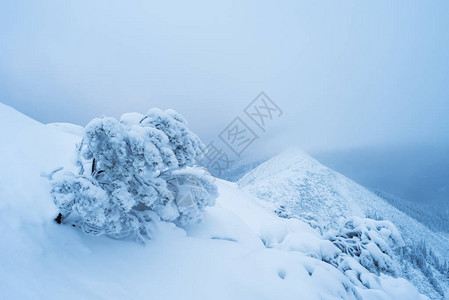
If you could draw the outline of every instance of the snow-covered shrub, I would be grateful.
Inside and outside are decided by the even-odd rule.
[[[118,238],[134,234],[140,239],[150,237],[152,221],[156,220],[173,221],[181,226],[200,220],[202,210],[209,205],[213,205],[217,196],[217,189],[207,171],[195,166],[195,160],[203,154],[205,147],[197,136],[188,129],[186,121],[177,113],[172,110],[151,109],[145,116],[137,113],[123,115],[120,121],[109,117],[96,118],[86,126],[84,136],[78,148],[78,159],[79,175],[68,172],[57,172],[51,176],[52,196],[60,212],[59,221],[74,212],[80,217],[79,225],[86,233],[105,234]]]
[[[365,268],[374,274],[384,273],[397,276],[400,272],[400,268],[394,257],[394,250],[404,246],[403,240],[395,226],[390,221],[377,221],[372,219],[355,217],[352,217],[345,220],[341,225],[338,230],[331,230],[324,235],[324,238],[329,240],[345,254],[353,258]],[[347,264],[347,260],[344,255],[331,262],[348,271],[348,268],[344,267],[343,263]]]

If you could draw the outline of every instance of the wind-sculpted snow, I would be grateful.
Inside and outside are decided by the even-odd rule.
[[[69,165],[75,156],[74,147],[80,138],[60,131],[56,128],[37,123],[7,107],[0,105],[1,138],[0,209],[0,299],[223,299],[391,299],[425,299],[407,280],[370,273],[354,259],[347,261],[347,268],[354,271],[355,278],[351,278],[340,269],[327,261],[342,251],[330,241],[323,238],[318,230],[299,220],[280,218],[261,201],[239,190],[236,185],[225,181],[217,180],[219,195],[215,206],[205,208],[203,222],[189,225],[182,229],[175,226],[172,222],[156,221],[152,223],[154,236],[146,245],[103,237],[94,237],[70,226],[62,226],[53,221],[58,211],[51,198],[49,181],[42,176],[60,166]]]
[[[358,184],[338,173],[324,166],[304,152],[298,149],[289,149],[259,166],[244,176],[238,183],[239,187],[254,196],[265,201],[267,205],[280,216],[288,218],[294,217],[305,221],[324,232],[330,229],[338,230],[342,220],[355,216],[363,218],[371,216],[390,221],[397,227],[405,242],[407,251],[422,242],[426,243],[442,261],[449,256],[449,238],[446,234],[434,232],[424,225],[395,208],[385,201]],[[424,292],[436,300],[445,298],[435,285],[431,283],[422,270],[409,261],[402,261],[402,275],[408,278]],[[449,281],[445,274],[436,273],[440,285],[444,286],[445,293],[449,295]],[[397,261],[402,259],[399,254],[396,259]]]

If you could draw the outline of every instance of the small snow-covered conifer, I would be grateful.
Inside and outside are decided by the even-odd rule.
[[[145,115],[135,113],[123,115],[120,121],[109,117],[96,118],[86,126],[84,136],[78,148],[78,165],[80,170],[78,175],[68,172],[57,172],[51,176],[52,196],[60,212],[59,222],[74,212],[79,218],[78,224],[86,233],[105,234],[115,238],[120,238],[134,234],[138,239],[149,238],[154,220],[173,221],[181,226],[201,220],[201,213],[207,205],[213,205],[217,196],[217,190],[212,178],[207,171],[196,166],[194,161],[202,156],[205,147],[198,137],[188,129],[187,123],[182,116],[172,110],[152,109]]]

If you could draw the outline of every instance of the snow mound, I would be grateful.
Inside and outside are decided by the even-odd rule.
[[[292,299],[425,299],[408,281],[383,275],[377,276],[365,271],[359,273],[365,284],[355,284],[338,269],[321,259],[333,255],[338,249],[307,224],[299,220],[280,218],[257,199],[238,189],[236,184],[217,180],[220,195],[215,206],[207,208],[203,222],[188,226],[183,230],[168,222],[155,222],[154,237],[144,246],[134,242],[87,235],[69,224],[59,225],[53,221],[57,211],[51,199],[49,182],[43,175],[61,166],[71,166],[76,144],[80,138],[51,126],[41,124],[0,103],[1,166],[0,185],[0,293],[1,299]]]

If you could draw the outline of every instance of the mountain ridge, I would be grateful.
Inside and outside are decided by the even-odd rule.
[[[449,256],[449,235],[444,233],[436,233],[423,224],[393,206],[367,189],[341,174],[326,167],[299,148],[290,148],[262,164],[242,177],[238,182],[239,187],[255,197],[266,201],[276,208],[277,212],[286,217],[293,217],[306,221],[321,224],[325,224],[332,228],[338,225],[339,218],[346,218],[352,216],[381,218],[393,222],[401,233],[407,245],[414,245],[422,241],[429,246],[442,259]],[[431,285],[422,283],[424,278],[420,278],[421,282],[416,279],[413,283],[420,286],[421,290],[430,293]],[[441,281],[448,293],[448,280],[442,277]]]

